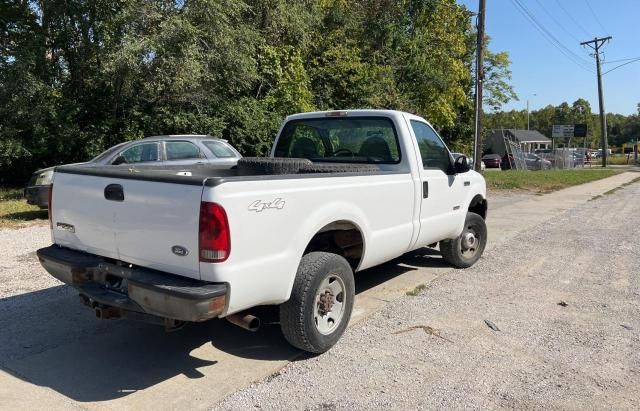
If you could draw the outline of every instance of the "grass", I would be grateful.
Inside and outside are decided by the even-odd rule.
[[[631,165],[635,164],[634,161],[633,155],[627,157],[627,155],[619,156],[615,156],[609,155],[607,158],[607,165]],[[593,160],[592,166],[596,166],[601,165],[601,158]]]
[[[22,198],[23,196],[23,189],[21,188],[4,188],[0,187],[0,201],[13,200],[18,200]]]
[[[408,296],[415,296],[419,295],[422,291],[428,288],[426,284],[421,284],[417,286],[412,290],[406,292],[407,297]]]
[[[38,206],[29,205],[22,197],[22,189],[6,188],[0,188],[0,228],[18,228],[30,225],[44,222],[48,219],[47,210],[41,210]]]
[[[515,170],[496,172],[488,172],[484,173],[488,188],[492,190],[523,190],[538,193],[547,193],[571,186],[582,184],[612,176],[620,173],[620,171],[603,169],[566,169],[564,170],[526,171]]]

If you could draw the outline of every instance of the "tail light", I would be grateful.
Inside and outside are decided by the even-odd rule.
[[[48,217],[51,230],[52,228],[53,230],[52,210],[52,202],[53,188],[53,184],[49,184],[48,201]]]
[[[226,213],[223,207],[216,203],[208,202],[202,202],[200,207],[199,228],[199,260],[202,262],[223,262],[229,257],[231,244],[230,243],[230,233],[228,221]]]

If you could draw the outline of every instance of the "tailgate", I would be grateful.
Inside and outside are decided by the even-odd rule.
[[[52,207],[54,243],[70,248],[87,252],[137,265],[193,278],[200,279],[198,252],[198,230],[202,185],[128,179],[56,172],[54,183]]]

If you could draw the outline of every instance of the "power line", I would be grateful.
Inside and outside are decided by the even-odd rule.
[[[590,64],[565,46],[548,30],[536,18],[519,0],[512,0],[513,3],[524,16],[529,19],[536,29],[561,52],[565,56],[589,71],[591,71],[588,67]]]
[[[622,59],[607,61],[600,63],[603,64],[610,64],[615,63],[628,61],[633,60],[640,59],[640,57],[635,57],[631,58]]]
[[[574,19],[573,15],[563,6],[559,0],[555,0],[558,5],[564,12],[574,23],[577,26],[588,36],[591,36],[588,32],[578,21]]]
[[[604,34],[608,34],[608,32],[604,27],[594,11],[589,1],[590,0],[585,0],[586,3],[593,16],[597,23],[603,31]]]
[[[603,73],[602,75],[604,75],[613,71],[617,69],[640,60],[640,58],[634,58],[636,59],[632,59],[632,60],[620,65],[613,68]]]
[[[535,0],[538,4],[549,17],[566,33],[571,37],[579,44],[580,40],[565,28],[563,24],[555,18],[555,16],[547,10],[547,9],[540,0]]]
[[[590,66],[590,62],[586,60],[582,57],[572,51],[568,48],[559,40],[555,37],[551,31],[546,28],[520,0],[514,0],[528,16],[531,21],[544,32],[548,38],[558,47],[564,51],[565,57],[567,54],[576,62],[583,65],[591,71]]]
[[[546,29],[526,7],[518,0],[512,0],[512,2],[516,8],[524,17],[530,21],[533,25],[542,35],[548,41],[566,57],[583,69],[589,72],[593,72],[590,67],[590,63],[585,60],[562,44],[550,31]]]

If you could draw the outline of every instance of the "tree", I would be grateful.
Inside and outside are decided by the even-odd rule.
[[[322,109],[371,108],[399,109],[422,115],[434,125],[452,149],[468,151],[472,142],[474,33],[468,11],[454,0],[379,0],[350,2],[343,0],[203,0],[199,1],[69,0],[34,1],[8,0],[0,4],[2,39],[0,43],[0,174],[4,183],[20,184],[35,168],[69,162],[84,161],[118,142],[155,134],[174,133],[205,133],[229,139],[244,155],[266,155],[283,117],[294,112]],[[486,86],[490,103],[494,108],[516,96],[509,86],[508,56],[504,53],[488,53]]]
[[[509,81],[511,80],[511,71],[509,67],[511,63],[507,52],[500,52],[494,53],[488,50],[485,55],[483,88],[484,86],[483,103],[491,108],[491,110],[496,111],[500,110],[502,106],[512,100],[518,100],[518,97]]]

